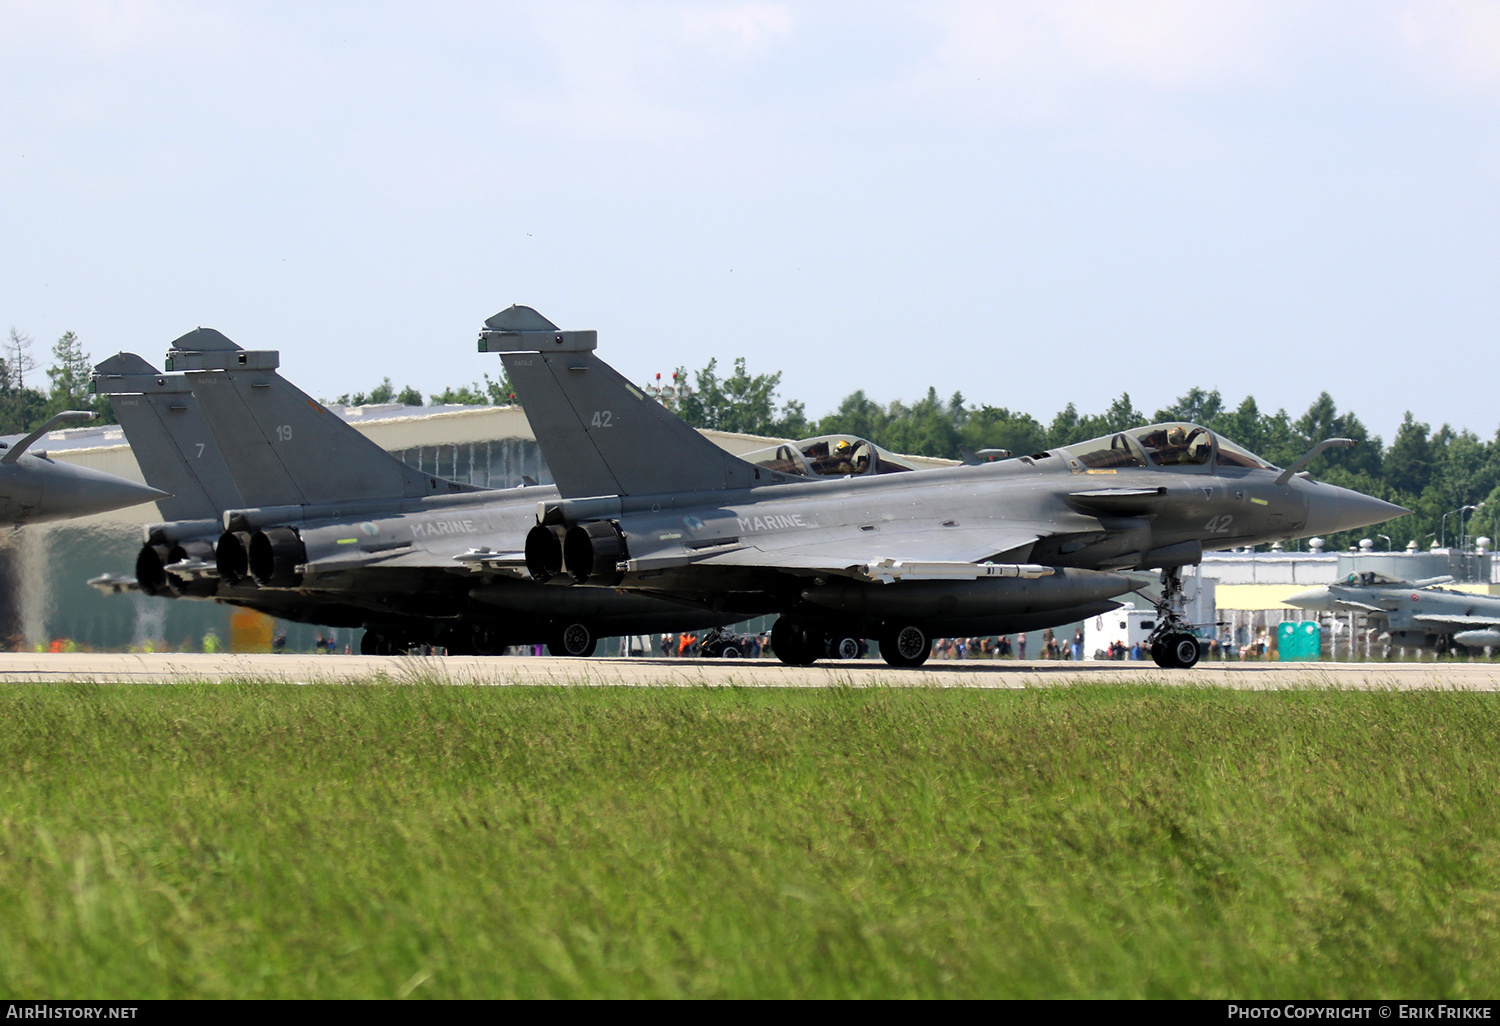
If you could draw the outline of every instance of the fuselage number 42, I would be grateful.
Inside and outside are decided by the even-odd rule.
[[[590,426],[594,428],[608,428],[612,426],[612,412],[608,410],[594,411]]]

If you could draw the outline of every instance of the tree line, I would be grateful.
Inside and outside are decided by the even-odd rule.
[[[89,393],[93,364],[73,331],[65,332],[51,347],[52,363],[39,377],[33,337],[12,326],[5,342],[0,360],[0,434],[25,433],[39,426],[54,414],[66,410],[91,410],[100,414],[102,421],[113,423],[114,419],[107,401]]]
[[[723,375],[715,359],[693,374],[679,367],[673,381],[686,385],[669,403],[692,427],[786,438],[841,432],[864,436],[895,452],[958,459],[961,449],[1005,448],[1016,454],[1033,453],[1156,422],[1180,420],[1204,425],[1277,465],[1288,466],[1325,437],[1348,437],[1359,443],[1353,448],[1325,452],[1306,468],[1316,479],[1358,490],[1413,509],[1413,514],[1377,527],[1327,537],[1329,548],[1349,548],[1364,536],[1377,540],[1377,549],[1402,549],[1412,540],[1425,550],[1435,541],[1455,546],[1462,535],[1500,537],[1500,432],[1490,439],[1444,424],[1436,430],[1407,412],[1390,445],[1371,433],[1355,413],[1341,410],[1325,391],[1299,416],[1264,412],[1250,395],[1231,407],[1217,390],[1191,389],[1169,406],[1146,415],[1125,391],[1100,414],[1081,414],[1072,402],[1045,423],[1028,413],[967,401],[958,391],[944,401],[932,387],[916,402],[874,400],[861,389],[851,393],[832,412],[813,420],[800,400],[779,401],[781,372],[751,375],[742,357]],[[12,326],[0,360],[0,434],[25,433],[63,409],[94,409],[107,424],[114,421],[107,399],[89,394],[92,361],[74,332],[66,332],[52,346],[52,364],[38,377],[32,337]],[[508,378],[504,375],[433,393],[425,402],[434,405],[505,405],[515,401]],[[341,405],[392,403],[424,405],[422,393],[409,386],[397,390],[388,376],[372,390],[339,395]]]

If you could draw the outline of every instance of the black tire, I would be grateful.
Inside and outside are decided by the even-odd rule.
[[[737,659],[741,657],[742,653],[738,646],[734,644],[724,645],[719,654],[720,658],[729,659]]]
[[[829,658],[845,660],[857,659],[860,655],[860,638],[839,634],[833,634],[827,640],[827,647]]]
[[[778,660],[787,665],[798,666],[807,666],[815,662],[817,654],[808,643],[805,629],[784,616],[778,618],[773,625],[771,635],[771,643],[772,649]]]
[[[1173,635],[1153,641],[1150,646],[1151,657],[1158,666],[1164,668],[1177,668],[1178,664],[1174,659],[1173,647],[1170,643],[1177,635]]]
[[[1196,665],[1201,657],[1202,647],[1198,639],[1191,634],[1181,633],[1169,637],[1167,641],[1175,666],[1179,668],[1188,669]]]
[[[503,652],[505,645],[504,640],[496,631],[480,626],[475,626],[471,633],[470,647],[474,655],[483,656],[492,656]]]
[[[880,654],[889,666],[900,668],[912,668],[922,665],[929,657],[932,645],[931,635],[923,628],[909,624],[886,627],[879,640]]]
[[[597,639],[590,628],[580,623],[565,624],[558,630],[548,644],[549,655],[563,657],[584,658],[593,655],[597,644]]]

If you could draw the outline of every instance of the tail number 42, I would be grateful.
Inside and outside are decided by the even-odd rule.
[[[1213,517],[1205,524],[1205,532],[1212,534],[1223,534],[1229,532],[1233,519],[1233,515],[1228,514]]]
[[[590,425],[593,428],[610,428],[612,425],[612,411],[606,410],[594,411]]]

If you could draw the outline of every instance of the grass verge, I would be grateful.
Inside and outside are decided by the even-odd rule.
[[[882,689],[482,688],[390,683],[365,686],[203,685],[17,685],[0,688],[0,992],[6,997],[563,997],[678,996],[929,997],[1489,997],[1500,991],[1500,720],[1494,695],[1097,686],[1030,690]]]

